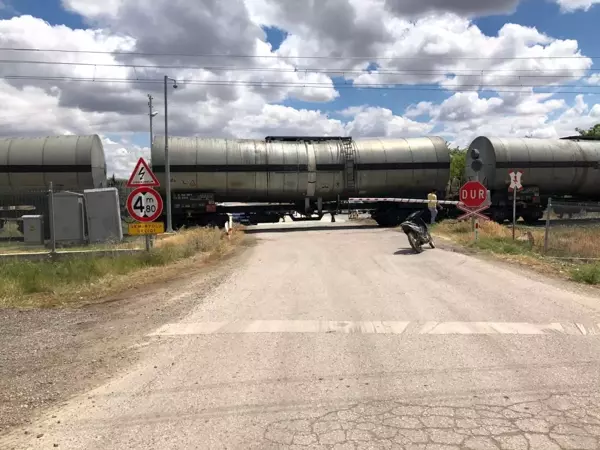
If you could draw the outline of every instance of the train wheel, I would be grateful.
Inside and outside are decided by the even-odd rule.
[[[543,215],[543,213],[534,212],[532,213],[522,214],[521,218],[522,217],[524,221],[527,225],[536,225]]]
[[[383,227],[387,227],[391,226],[389,220],[388,221],[388,216],[384,215],[382,215],[374,217],[374,219],[379,226]]]
[[[384,227],[396,227],[401,223],[401,219],[399,215],[395,212],[387,212],[389,213],[382,214],[375,217],[375,220],[379,226]]]
[[[503,212],[505,211],[494,210],[492,213],[491,217],[493,221],[497,222],[499,224],[503,224],[506,219],[506,214]]]

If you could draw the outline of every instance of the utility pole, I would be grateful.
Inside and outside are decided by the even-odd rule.
[[[152,147],[153,141],[153,119],[158,113],[153,110],[153,96],[149,94],[148,95],[149,102],[148,100],[149,111],[150,139],[150,148]]]
[[[167,212],[167,232],[169,233],[173,231],[172,226],[171,196],[171,183],[170,168],[168,136],[168,81],[170,80],[174,81],[173,88],[177,89],[177,84],[176,80],[165,75],[164,78],[164,98],[165,142],[164,156],[165,160],[166,196],[167,196],[166,202]]]
[[[149,145],[151,151],[153,142],[153,118],[159,113],[153,110],[153,96],[148,93],[149,119],[150,144]],[[150,235],[145,235],[145,242],[146,250],[149,251],[152,246],[152,239]]]

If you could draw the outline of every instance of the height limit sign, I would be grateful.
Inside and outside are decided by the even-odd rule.
[[[160,186],[158,180],[144,159],[140,158],[127,183],[127,187],[131,188],[135,188],[129,195],[127,199],[127,209],[131,217],[139,223],[129,224],[129,235],[146,235],[146,250],[150,250],[152,244],[149,235],[164,233],[164,224],[161,222],[154,222],[157,218],[161,216],[163,209],[163,201],[159,193],[152,188]]]
[[[160,216],[163,210],[163,202],[160,194],[151,188],[147,187],[140,187],[130,193],[127,200],[127,208],[129,213],[132,218],[140,222],[152,222]]]

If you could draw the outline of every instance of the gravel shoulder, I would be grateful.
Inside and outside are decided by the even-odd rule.
[[[192,258],[161,269],[170,273],[169,282],[156,283],[119,294],[79,308],[31,309],[0,309],[0,339],[2,346],[0,353],[0,436],[14,427],[32,423],[36,415],[50,407],[101,384],[119,371],[125,370],[138,360],[137,348],[144,345],[144,335],[162,324],[181,318],[213,291],[228,277],[232,268],[241,263],[248,257],[254,244],[254,238],[246,236],[236,248],[219,260],[208,262]]]

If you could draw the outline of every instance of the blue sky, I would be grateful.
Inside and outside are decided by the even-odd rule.
[[[600,24],[600,6],[593,7],[587,12],[580,10],[574,13],[562,14],[555,3],[548,0],[524,0],[514,14],[493,16],[475,19],[474,23],[487,35],[496,35],[498,31],[505,23],[510,22],[528,26],[535,26],[538,30],[555,38],[566,39],[576,39],[583,54],[587,56],[598,56],[598,24]],[[397,115],[401,115],[409,105],[424,101],[439,103],[450,95],[444,92],[393,90],[378,90],[342,89],[340,98],[328,103],[307,103],[294,100],[287,100],[282,104],[296,108],[318,109],[326,113],[332,118],[342,119],[338,112],[348,107],[367,104],[389,108]],[[3,0],[13,7],[1,10],[0,14],[4,19],[16,14],[29,14],[43,19],[53,25],[65,25],[71,28],[85,28],[86,24],[80,16],[66,11],[62,8],[60,0]],[[275,28],[265,28],[267,39],[275,49],[285,38],[285,32]],[[136,144],[147,145],[147,135],[141,134],[133,139]],[[557,97],[572,101],[573,95],[566,95]],[[594,68],[599,69],[597,61]]]
[[[8,10],[1,12],[3,18],[11,17],[15,12],[19,15],[30,15],[41,18],[51,24],[56,25],[62,24],[72,28],[85,28],[85,24],[79,15],[67,12],[61,5],[61,0],[3,0],[3,3],[9,5]]]

